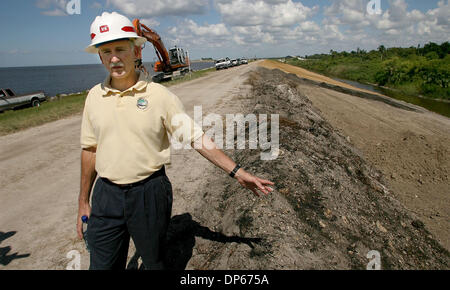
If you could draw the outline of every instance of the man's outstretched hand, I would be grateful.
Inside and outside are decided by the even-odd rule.
[[[196,143],[192,142],[191,145],[194,148],[204,157],[215,165],[224,170],[225,172],[230,173],[231,170],[236,167],[236,163],[227,156],[223,151],[219,149],[213,141],[205,134],[195,142],[201,141],[199,148]],[[266,195],[274,190],[267,185],[275,185],[271,181],[259,178],[247,172],[243,168],[239,168],[239,169],[234,176],[242,186],[252,191],[256,196],[260,196],[259,191]]]
[[[273,189],[267,185],[274,185],[274,183],[268,180],[262,179],[255,176],[245,171],[244,169],[240,168],[235,175],[235,177],[242,186],[252,191],[256,196],[260,196],[260,192],[259,194],[258,190],[266,195],[273,191]]]

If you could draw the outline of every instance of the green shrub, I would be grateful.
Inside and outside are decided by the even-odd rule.
[[[433,43],[429,43],[422,48],[418,47],[400,48],[390,48],[386,49],[383,45],[378,46],[378,50],[374,50],[367,52],[358,48],[357,51],[347,52],[337,52],[332,50],[332,55],[321,54],[317,55],[307,56],[308,61],[301,61],[295,60],[288,62],[294,65],[300,66],[306,69],[323,74],[336,77],[366,83],[375,83],[384,86],[405,90],[412,94],[421,94],[428,97],[449,99],[450,59],[450,45],[448,41],[440,45]]]

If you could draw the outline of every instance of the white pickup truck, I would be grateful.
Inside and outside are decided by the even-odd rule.
[[[228,57],[224,59],[220,59],[216,61],[215,66],[216,70],[225,69],[229,68],[231,66],[231,62],[229,58]]]
[[[29,94],[23,95],[17,95],[10,89],[0,89],[0,113],[9,110],[21,107],[29,106],[36,107],[40,106],[40,102],[46,101],[47,98],[43,92],[37,92]]]

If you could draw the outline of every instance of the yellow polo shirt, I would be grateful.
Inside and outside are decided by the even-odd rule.
[[[150,81],[141,72],[138,82],[132,87],[122,92],[112,88],[110,84],[111,78],[107,78],[103,84],[99,84],[90,90],[86,100],[83,114],[81,130],[81,148],[87,148],[96,147],[96,162],[95,167],[99,176],[106,178],[117,184],[126,184],[136,182],[146,178],[166,164],[170,164],[170,135],[181,144],[189,144],[202,136],[204,131],[185,113],[184,107],[179,98],[162,85]]]

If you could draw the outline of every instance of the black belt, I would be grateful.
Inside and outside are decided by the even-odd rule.
[[[153,173],[148,177],[143,180],[134,183],[126,184],[119,184],[113,183],[113,182],[106,178],[101,178],[103,181],[111,185],[116,186],[122,189],[130,189],[134,187],[136,187],[143,184],[152,179],[157,177],[166,175],[165,172],[165,168],[163,165],[162,168],[159,170]]]

